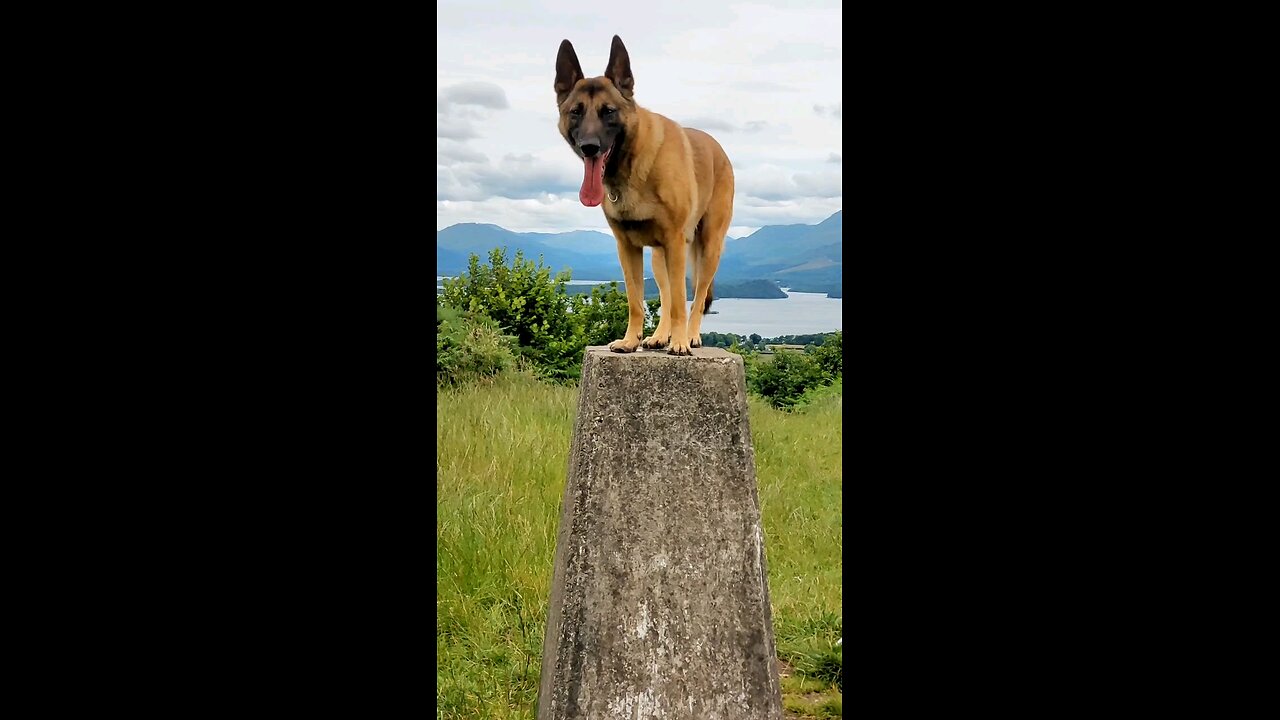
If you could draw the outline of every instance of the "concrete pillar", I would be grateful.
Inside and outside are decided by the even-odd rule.
[[[575,429],[558,535],[537,713],[538,720],[642,720],[781,720],[781,700],[742,358],[718,348],[697,349],[691,358],[652,351],[621,354],[592,346],[586,350]]]

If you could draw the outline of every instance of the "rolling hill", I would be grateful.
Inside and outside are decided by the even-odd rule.
[[[787,294],[780,289],[776,283],[763,279],[743,281],[723,281],[717,277],[712,288],[713,298],[734,298],[779,299],[787,298]],[[660,298],[660,292],[655,280],[651,277],[645,277],[645,299]],[[594,286],[588,285],[569,285],[565,291],[574,294],[589,294]],[[691,281],[686,277],[686,299],[691,301],[694,294]],[[625,281],[616,281],[619,291],[625,292],[626,286]],[[607,284],[601,286],[607,288]]]
[[[775,280],[794,290],[804,292],[830,292],[839,290],[842,283],[842,210],[816,225],[799,224],[763,227],[751,235],[727,243],[722,259],[718,277],[729,279],[764,278]]]
[[[774,281],[799,292],[830,292],[836,297],[842,293],[842,212],[838,211],[821,223],[765,226],[743,239],[728,239],[717,274],[717,291],[722,284],[726,290],[745,281],[764,279]],[[456,275],[466,269],[469,254],[476,252],[484,261],[493,247],[507,247],[509,259],[519,248],[528,259],[541,255],[545,263],[557,270],[570,269],[575,280],[622,280],[614,238],[605,232],[579,231],[560,233],[516,233],[492,224],[463,223],[437,231],[437,275]]]

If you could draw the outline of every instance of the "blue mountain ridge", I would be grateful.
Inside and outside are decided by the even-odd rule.
[[[716,277],[717,281],[729,284],[750,280],[767,279],[801,292],[828,292],[835,296],[842,296],[842,211],[838,211],[817,225],[799,224],[765,226],[748,236],[727,241]],[[492,224],[462,223],[437,231],[437,275],[453,276],[465,271],[470,253],[476,253],[484,263],[493,247],[506,247],[508,261],[520,249],[528,259],[536,259],[541,255],[544,263],[556,270],[569,269],[574,280],[623,280],[613,235],[595,231],[576,231],[561,233],[516,233]],[[646,275],[651,271],[646,260]]]

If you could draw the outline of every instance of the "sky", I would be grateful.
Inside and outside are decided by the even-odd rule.
[[[730,3],[695,0],[634,0],[630,2],[553,2],[549,0],[444,0],[437,3],[437,230],[462,222],[491,223],[519,232],[608,231],[601,207],[587,208],[578,200],[583,165],[560,134],[553,86],[557,51],[562,40],[571,40],[586,77],[602,75],[613,35],[619,35],[629,52],[638,105],[690,127],[706,130],[720,142],[734,167],[736,190],[730,237],[741,237],[765,225],[820,222],[842,208],[842,44],[840,3],[832,0],[790,0]]]

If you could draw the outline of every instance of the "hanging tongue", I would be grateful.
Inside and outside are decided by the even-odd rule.
[[[584,159],[584,179],[580,191],[580,200],[584,206],[593,207],[600,205],[604,198],[604,191],[602,182],[605,164],[610,151]]]

